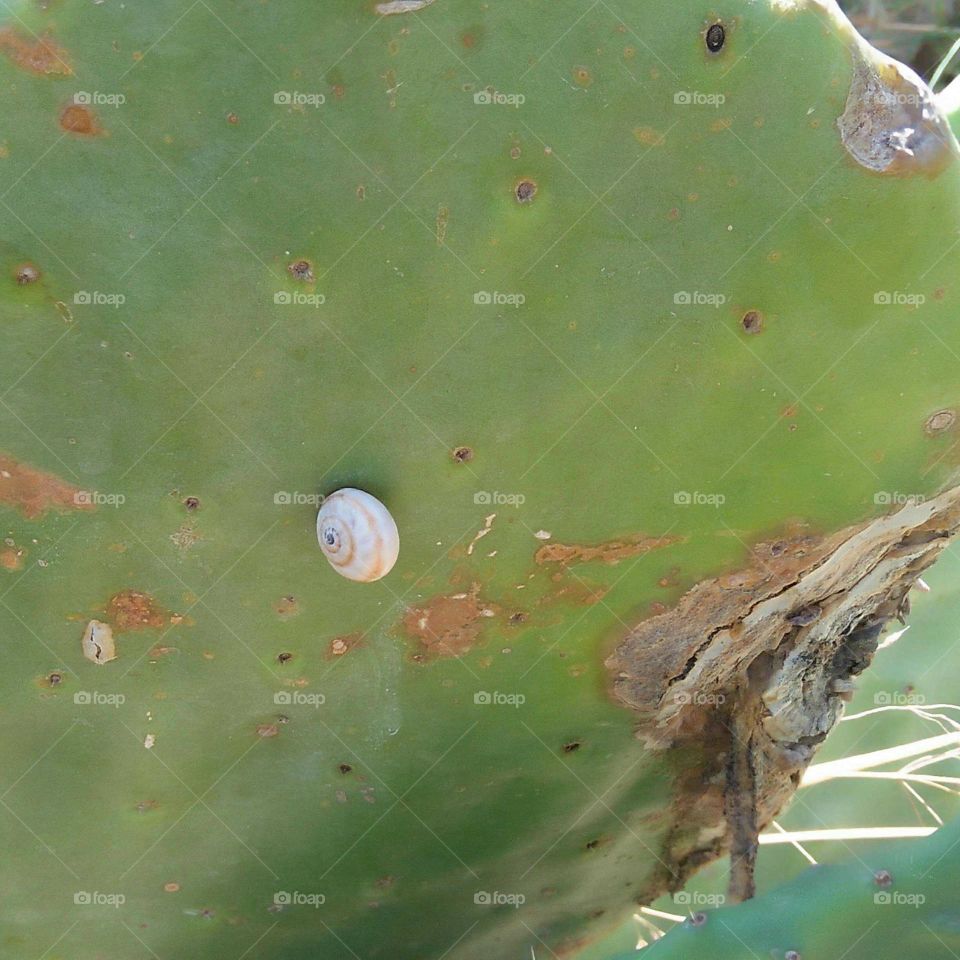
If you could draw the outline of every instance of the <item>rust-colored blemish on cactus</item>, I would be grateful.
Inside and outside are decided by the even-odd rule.
[[[102,134],[103,130],[92,110],[87,106],[80,104],[70,104],[61,111],[59,122],[62,129],[67,132],[80,136],[97,136]]]
[[[0,551],[0,568],[9,571],[16,571],[22,568],[25,550],[13,544],[9,544]]]
[[[636,140],[640,143],[647,146],[654,147],[662,146],[665,142],[665,135],[653,128],[648,126],[640,126],[633,129],[633,134]]]
[[[54,75],[67,76],[72,75],[73,71],[67,52],[52,40],[49,34],[36,38],[27,36],[10,25],[0,29],[0,51],[17,66],[29,72],[39,75]]]
[[[335,659],[345,655],[353,650],[363,642],[365,636],[360,632],[356,632],[335,637],[329,642],[326,655],[328,659]]]
[[[595,545],[587,545],[552,543],[544,545],[536,551],[535,560],[538,565],[555,563],[565,566],[575,563],[601,562],[610,565],[614,565],[625,559],[643,555],[653,550],[664,548],[681,541],[681,537],[649,537],[639,534],[630,537]]]
[[[410,607],[402,619],[402,627],[407,636],[419,642],[422,654],[433,657],[457,657],[465,655],[477,643],[485,618],[496,616],[496,608],[479,597],[479,584],[473,584],[470,592],[436,597],[420,605]]]
[[[0,454],[0,503],[17,509],[28,519],[36,519],[52,508],[59,511],[76,510],[92,510],[95,506],[81,495],[83,491],[52,474],[39,470],[17,461],[8,455]]]
[[[144,592],[132,589],[128,589],[117,593],[110,598],[104,609],[105,616],[115,629],[120,632],[151,628],[160,628],[170,624],[182,623],[182,618],[176,616],[163,609],[154,598]]]
[[[291,595],[285,595],[275,602],[273,606],[274,611],[281,620],[288,620],[298,615],[301,611],[299,602],[295,596]]]

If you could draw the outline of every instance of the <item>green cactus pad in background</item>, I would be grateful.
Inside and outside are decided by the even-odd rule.
[[[955,853],[960,840],[960,821],[955,821],[928,838],[851,848],[844,862],[814,866],[787,885],[744,904],[697,913],[641,952],[621,956],[657,960],[696,957],[737,960],[746,956],[794,960],[807,957],[843,956],[852,960],[898,960],[903,957],[950,958],[960,946],[960,916],[956,896],[960,860]]]
[[[14,2],[1,30],[0,295],[7,377],[0,403],[0,498],[5,518],[0,829],[5,957],[173,957],[477,957],[578,948],[737,842],[779,810],[840,709],[835,685],[864,667],[881,625],[960,525],[954,443],[960,391],[956,226],[960,196],[957,142],[911,78],[868,51],[829,3],[732,0],[720,9],[689,0],[475,6],[459,0],[425,3],[157,1],[147,5]],[[314,533],[320,495],[354,486],[382,500],[400,529],[399,562],[381,582],[352,584],[328,567]],[[758,761],[751,782],[725,780],[732,722]],[[761,694],[773,705],[775,729],[760,723]]]

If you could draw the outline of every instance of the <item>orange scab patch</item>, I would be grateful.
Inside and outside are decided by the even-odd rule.
[[[92,510],[94,506],[80,489],[53,475],[19,462],[7,455],[0,454],[0,503],[16,508],[28,519],[37,519],[53,508],[59,511],[76,510]]]
[[[719,118],[711,123],[710,128],[711,132],[722,132],[725,130],[730,128],[732,124],[732,119],[728,117],[723,118]]]
[[[659,131],[649,126],[640,126],[633,129],[633,135],[638,142],[647,146],[656,147],[662,146],[665,142],[665,135]]]
[[[0,567],[9,571],[15,571],[21,569],[25,554],[25,550],[14,545],[9,545],[0,550]]]
[[[327,659],[334,659],[345,655],[361,644],[364,638],[362,633],[359,632],[336,637],[331,640],[328,646],[327,655]]]
[[[38,75],[52,75],[69,76],[74,73],[65,50],[54,42],[50,36],[34,37],[26,35],[13,27],[9,26],[0,29],[0,51],[18,67]]]
[[[479,597],[479,584],[474,584],[470,592],[434,598],[421,605],[409,608],[402,619],[402,628],[409,637],[418,641],[424,654],[435,657],[457,657],[465,655],[475,644],[480,634],[484,619],[494,617],[498,611]]]
[[[70,104],[61,111],[59,123],[62,129],[67,132],[82,136],[98,136],[104,132],[92,110],[87,106],[80,104]]]
[[[144,592],[129,589],[120,592],[111,597],[105,608],[105,616],[118,632],[165,627],[168,623],[176,625],[183,619],[170,614],[161,607],[154,598]]]
[[[680,541],[680,537],[647,537],[640,534],[625,539],[613,541],[597,545],[585,545],[550,543],[537,550],[535,560],[538,565],[554,563],[565,566],[575,563],[601,562],[610,565],[614,565],[625,559],[642,555],[654,550],[669,546]]]

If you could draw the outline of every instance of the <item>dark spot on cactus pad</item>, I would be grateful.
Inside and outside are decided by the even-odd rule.
[[[876,872],[873,878],[875,883],[878,887],[885,888],[891,886],[893,882],[892,874],[888,870],[882,869]]]
[[[707,923],[708,917],[706,913],[699,911],[691,915],[688,922],[695,927],[702,927]]]
[[[453,460],[458,463],[468,462],[473,459],[474,453],[472,449],[468,446],[458,446],[452,450],[451,455]]]
[[[14,271],[14,277],[18,285],[28,285],[37,282],[40,277],[40,272],[38,268],[30,263],[24,263],[17,266]]]
[[[315,279],[310,261],[305,259],[299,259],[289,264],[287,270],[293,278],[301,282],[309,283],[313,283]]]
[[[200,506],[200,501],[198,497],[190,496],[183,499],[183,505],[188,511],[192,512],[198,510]]]
[[[757,334],[761,332],[763,328],[763,316],[759,311],[753,310],[749,310],[743,316],[741,322],[742,327],[747,334]]]
[[[9,456],[0,454],[0,503],[17,509],[28,519],[36,519],[52,508],[59,511],[74,510],[91,510],[95,507],[85,492],[53,475],[19,462]]]
[[[0,51],[19,67],[32,73],[40,75],[56,75],[69,76],[73,73],[66,51],[53,42],[49,35],[35,38],[25,36],[13,27],[7,26],[0,30]]]
[[[586,849],[591,850],[596,849],[599,845],[600,840],[596,839],[588,841],[586,845]]]
[[[527,621],[527,613],[520,611],[511,615],[508,622],[512,625],[520,625]]]
[[[277,662],[281,664],[285,664],[294,658],[292,653],[286,652],[282,652],[276,656]]]
[[[950,409],[945,409],[932,414],[925,422],[924,429],[927,434],[932,436],[941,434],[952,428],[956,422],[956,413]]]
[[[679,537],[667,537],[651,538],[639,534],[628,538],[597,545],[568,545],[557,543],[550,543],[540,548],[535,555],[535,562],[540,565],[554,563],[566,566],[573,563],[601,562],[610,565],[614,565],[625,559],[643,555],[653,550],[669,546],[680,541]]]
[[[49,674],[47,678],[48,682],[51,686],[55,686],[61,683],[63,678],[61,673],[55,672]]]
[[[579,750],[582,745],[582,740],[573,740],[563,744],[563,752],[568,754]]]
[[[420,642],[421,653],[437,657],[457,657],[465,655],[479,638],[483,619],[494,616],[497,610],[479,598],[479,584],[474,584],[470,592],[436,597],[423,604],[409,608],[403,618],[402,627],[407,636]]]
[[[715,54],[720,52],[725,43],[726,33],[724,26],[719,22],[711,25],[707,30],[705,34],[705,41],[707,48],[710,52]]]
[[[521,203],[528,203],[532,201],[537,192],[538,187],[535,181],[528,179],[521,179],[515,186],[514,191],[517,201]]]
[[[120,592],[111,597],[104,610],[107,619],[117,632],[163,627],[169,623],[176,624],[183,620],[179,616],[171,615],[160,606],[155,599],[148,594],[137,590],[129,589]]]
[[[798,951],[794,950],[787,950],[784,955],[784,960],[802,960],[801,955]]]
[[[226,115],[227,122],[233,125],[237,125],[239,122],[239,117],[235,112],[231,112]]]
[[[353,769],[351,765],[347,763],[341,763],[338,767],[339,772],[343,775],[349,774]]]
[[[93,136],[103,133],[94,114],[87,106],[79,104],[70,104],[61,111],[60,118],[60,126],[64,131],[82,136]]]

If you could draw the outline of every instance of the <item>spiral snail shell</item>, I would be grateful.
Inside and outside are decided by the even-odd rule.
[[[388,510],[378,499],[359,489],[343,488],[327,496],[320,507],[317,519],[317,535],[322,551],[331,565],[340,575],[355,581],[370,582],[382,579],[393,567],[399,554],[399,536],[396,524]]]

